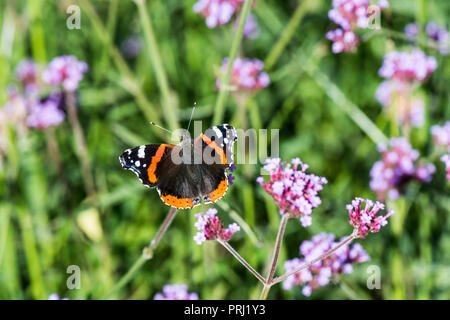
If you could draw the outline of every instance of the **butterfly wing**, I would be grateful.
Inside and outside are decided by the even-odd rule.
[[[227,168],[234,162],[234,144],[237,139],[237,134],[235,129],[233,126],[226,124],[212,127],[208,129],[197,138],[194,141],[194,147],[198,143],[201,138],[202,142],[202,147],[203,159],[205,163],[209,164],[213,163],[226,165]],[[214,159],[207,159],[212,158]]]
[[[157,169],[159,163],[168,157],[170,157],[170,152],[176,146],[167,144],[148,144],[125,150],[119,158],[121,164],[123,168],[134,172],[143,184],[149,187],[156,187],[159,178]]]

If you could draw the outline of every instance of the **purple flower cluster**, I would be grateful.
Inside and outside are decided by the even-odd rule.
[[[387,114],[391,114],[394,110],[397,121],[401,126],[406,126],[410,125],[414,127],[419,128],[423,126],[424,122],[425,107],[424,102],[421,98],[417,97],[411,96],[411,92],[413,88],[411,84],[400,81],[390,80],[384,80],[378,87],[375,93],[376,98],[384,108]]]
[[[194,241],[199,245],[207,240],[214,240],[219,239],[223,241],[229,241],[232,235],[240,230],[239,224],[235,223],[230,224],[227,229],[224,229],[222,223],[216,215],[218,211],[214,208],[209,208],[205,214],[200,213],[195,215],[197,221],[194,225],[198,231],[194,237]]]
[[[281,215],[287,214],[291,217],[300,217],[301,224],[305,227],[311,225],[312,221],[311,216],[312,210],[320,205],[321,200],[317,193],[323,189],[323,184],[327,183],[326,178],[317,176],[313,174],[307,174],[308,165],[303,163],[299,158],[292,159],[290,163],[281,162],[280,158],[274,158],[270,159],[266,159],[264,168],[270,175],[270,180],[265,182],[263,177],[257,178],[257,182],[262,186],[269,195],[271,195],[279,206]]]
[[[206,25],[210,28],[214,28],[218,26],[223,25],[229,22],[235,13],[238,12],[244,1],[245,0],[199,0],[194,4],[193,9],[195,12],[201,14],[206,20]]]
[[[404,51],[392,51],[386,54],[384,58],[383,64],[379,71],[379,76],[389,79],[393,79],[401,81],[416,81],[423,82],[437,67],[437,62],[435,58],[431,56],[426,56],[424,52],[416,48],[410,52]]]
[[[303,286],[302,293],[306,296],[310,296],[313,291],[320,287],[328,284],[332,280],[343,274],[348,274],[353,272],[353,264],[362,263],[370,260],[370,257],[360,244],[356,243],[351,248],[348,244],[343,246],[327,257],[296,273],[287,278],[283,283],[283,289],[289,290],[296,286]],[[334,241],[336,235],[329,233],[320,233],[308,241],[303,241],[300,247],[300,253],[305,258],[296,258],[286,261],[284,265],[287,272],[294,271],[306,263],[324,254],[334,248],[339,242]]]
[[[431,128],[431,132],[433,136],[434,140],[436,144],[437,145],[448,149],[449,153],[450,151],[450,121],[447,121],[443,126],[433,125]]]
[[[254,15],[250,14],[249,13],[245,22],[243,33],[244,36],[250,39],[254,39],[258,37],[260,33],[260,29],[258,24]],[[234,28],[237,29],[240,20],[236,20],[234,24]]]
[[[335,23],[340,26],[340,27],[327,33],[325,37],[333,42],[332,49],[333,53],[348,52],[354,51],[359,43],[359,39],[354,32],[356,29],[363,28],[367,28],[372,14],[374,14],[370,9],[368,0],[333,0],[332,3],[333,8],[328,12],[328,17]],[[387,0],[380,0],[377,8],[382,9],[389,7],[389,4]]]
[[[69,298],[60,298],[58,294],[57,293],[53,293],[49,295],[48,300],[69,300]]]
[[[440,54],[445,55],[450,54],[450,37],[449,33],[445,28],[441,27],[435,22],[430,22],[426,24],[425,30],[427,38],[435,43],[437,47]],[[419,33],[420,29],[418,23],[410,23],[405,26],[404,33],[413,41],[417,40]]]
[[[444,162],[446,169],[446,177],[450,182],[450,154],[445,154],[439,159],[443,162]]]
[[[264,67],[264,63],[257,59],[240,58],[236,58],[233,63],[232,68],[231,79],[230,81],[231,85],[237,87],[237,90],[248,91],[256,91],[268,86],[270,83],[270,79],[267,73],[262,71]],[[220,69],[221,74],[225,76],[228,67],[229,59],[225,58],[222,65]],[[217,77],[216,82],[217,88],[220,88],[220,77]]]
[[[370,186],[373,191],[375,191],[379,200],[384,201],[387,197],[391,199],[396,199],[402,193],[406,183],[413,179],[422,182],[429,182],[433,173],[435,172],[435,168],[433,164],[415,164],[419,156],[419,151],[412,148],[408,141],[404,137],[392,138],[389,143],[389,147],[381,146],[378,149],[382,156],[381,160],[375,162],[370,172],[371,177]]]
[[[57,86],[61,85],[66,91],[73,91],[77,89],[79,83],[83,77],[83,73],[87,71],[88,67],[86,63],[78,60],[75,56],[62,56],[54,58],[48,65],[44,72],[43,71],[42,77],[45,82],[50,85]]]
[[[388,114],[394,113],[398,123],[402,126],[422,127],[424,123],[424,116],[425,104],[422,99],[414,95],[414,89],[417,85],[417,83],[421,83],[426,80],[429,76],[437,67],[437,63],[435,57],[427,56],[419,49],[414,49],[410,52],[403,52],[393,51],[387,54],[379,71],[379,75],[387,79],[380,84],[376,91],[375,96]]]
[[[349,224],[354,227],[357,233],[355,234],[360,238],[365,238],[369,232],[375,233],[380,231],[381,227],[387,225],[387,218],[394,214],[394,210],[388,210],[387,214],[383,216],[377,216],[377,213],[385,208],[384,204],[379,202],[374,202],[368,199],[356,198],[351,202],[353,203],[347,205],[346,208],[348,210],[350,219]],[[361,205],[364,203],[364,206]]]
[[[154,295],[154,300],[199,300],[197,293],[188,293],[188,288],[186,284],[168,284],[163,287],[162,293],[158,293]]]
[[[3,111],[7,116],[8,121],[17,127],[27,126],[33,128],[43,129],[61,124],[64,120],[65,114],[61,107],[63,96],[63,90],[72,91],[76,89],[84,73],[87,69],[86,63],[78,61],[74,56],[64,56],[54,58],[46,67],[42,67],[34,63],[32,60],[26,59],[20,62],[16,68],[15,73],[20,88],[10,87],[8,99]]]

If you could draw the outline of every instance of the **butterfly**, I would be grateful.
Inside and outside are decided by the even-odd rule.
[[[179,209],[188,209],[200,205],[202,201],[206,204],[212,203],[222,198],[228,190],[228,180],[226,172],[233,164],[233,146],[237,138],[236,130],[232,125],[222,124],[208,129],[193,140],[184,138],[179,145],[163,144],[148,144],[125,150],[119,158],[121,164],[123,168],[134,172],[145,186],[152,188],[156,187],[161,199],[166,205]]]

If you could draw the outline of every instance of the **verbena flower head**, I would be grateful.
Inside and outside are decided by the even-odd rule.
[[[450,121],[447,121],[443,126],[435,125],[434,124],[431,128],[431,132],[433,136],[435,143],[439,146],[446,148],[450,151]]]
[[[443,162],[444,162],[446,169],[446,177],[450,182],[450,154],[445,154],[439,159]]]
[[[356,232],[356,236],[360,238],[365,238],[369,232],[375,233],[380,231],[381,227],[387,225],[387,218],[394,214],[394,210],[388,210],[387,214],[383,216],[377,216],[377,213],[385,208],[384,204],[379,202],[374,202],[368,199],[356,198],[351,202],[353,203],[347,205],[346,207],[349,213],[350,219],[349,224],[354,227]]]
[[[379,76],[389,79],[394,79],[402,81],[416,81],[423,82],[437,67],[437,62],[435,58],[431,56],[426,56],[424,52],[416,48],[410,52],[402,51],[392,51],[385,55],[382,67],[379,70]]]
[[[30,59],[24,59],[18,64],[15,70],[15,74],[16,78],[20,81],[26,93],[32,93],[38,89],[38,83],[40,72],[39,67]]]
[[[52,126],[56,126],[60,124],[64,121],[65,115],[63,111],[58,108],[60,96],[58,94],[47,99],[43,102],[39,102],[31,106],[29,112],[27,119],[27,123],[29,127],[44,129]]]
[[[419,33],[419,28],[418,24],[413,22],[414,23],[410,23],[405,26],[404,31],[405,34],[409,39],[414,40],[416,39]]]
[[[450,52],[450,39],[449,32],[444,28],[440,27],[437,23],[433,22],[429,22],[426,26],[426,33],[428,37],[434,41],[437,45],[441,54],[446,55]]]
[[[371,179],[370,184],[371,189],[375,191],[379,200],[384,201],[387,197],[391,199],[396,199],[402,193],[406,183],[413,179],[422,182],[426,182],[430,181],[435,169],[434,165],[430,164],[416,164],[416,161],[419,157],[419,152],[411,147],[409,143],[404,137],[399,138],[392,138],[389,143],[389,146],[380,145],[378,148],[382,156],[381,160],[375,162],[370,172]]]
[[[214,208],[209,208],[205,214],[200,213],[195,215],[197,221],[194,226],[197,228],[198,232],[194,237],[194,241],[199,245],[207,240],[214,240],[218,239],[224,241],[229,241],[232,235],[240,230],[239,224],[235,223],[230,224],[227,229],[224,229],[221,221],[216,215],[218,210]]]
[[[234,14],[239,10],[244,0],[199,0],[194,4],[193,9],[196,13],[201,14],[206,20],[206,24],[209,28],[213,28],[217,26],[223,25],[229,22]]]
[[[155,294],[154,299],[155,300],[199,300],[197,293],[188,293],[188,288],[186,284],[168,284],[163,287],[163,291],[164,292]]]
[[[69,91],[73,91],[77,89],[79,83],[83,77],[83,73],[87,71],[88,67],[86,63],[78,60],[75,56],[62,56],[54,58],[47,66],[42,75],[43,80],[48,84],[52,85],[57,86],[61,85],[65,90]]]
[[[248,91],[256,91],[263,88],[267,87],[270,83],[270,79],[267,73],[262,71],[264,67],[264,63],[258,59],[240,58],[236,58],[233,63],[230,84],[236,87],[237,90]],[[225,58],[222,65],[220,69],[221,74],[226,75],[229,59]],[[220,88],[220,77],[217,77],[216,82],[217,88]]]
[[[327,183],[326,178],[317,176],[313,174],[307,174],[308,165],[303,163],[299,158],[292,159],[290,163],[281,162],[280,158],[274,158],[270,159],[266,159],[264,169],[270,173],[270,181],[264,182],[264,177],[260,177],[256,180],[265,190],[269,194],[271,195],[279,206],[281,215],[287,214],[291,217],[300,217],[301,224],[305,227],[311,225],[312,221],[311,216],[312,210],[320,205],[321,200],[317,193],[323,189],[323,184]]]
[[[292,275],[283,282],[283,289],[289,290],[296,286],[303,286],[302,293],[306,296],[310,296],[313,291],[322,286],[326,285],[332,280],[343,274],[348,274],[353,272],[353,265],[359,263],[369,261],[370,257],[360,244],[355,244],[351,247],[347,244],[340,248],[331,255]],[[334,241],[335,237],[332,233],[321,233],[314,236],[311,240],[303,241],[300,247],[300,254],[304,258],[296,258],[286,261],[284,265],[287,273],[297,269],[304,264],[315,259],[335,247],[339,243]]]
[[[332,53],[350,52],[354,51],[359,43],[359,39],[356,35],[352,30],[345,30],[338,28],[335,30],[331,30],[327,32],[326,37],[329,40],[333,41],[332,48]]]
[[[369,0],[333,0],[332,3],[333,8],[328,12],[328,16],[332,21],[341,26],[344,30],[359,28],[363,28],[367,27],[368,23],[367,11],[369,4]]]
[[[398,124],[403,126],[408,125],[419,128],[423,126],[425,119],[425,108],[424,101],[417,97],[411,95],[412,88],[409,84],[402,81],[386,80],[381,82],[375,93],[376,98],[384,108],[387,114],[391,114],[394,110]]]

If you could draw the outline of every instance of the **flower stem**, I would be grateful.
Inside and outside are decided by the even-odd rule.
[[[274,46],[271,49],[265,61],[265,66],[266,70],[271,69],[276,63],[290,40],[294,34],[302,19],[306,13],[309,7],[313,2],[312,0],[305,0],[303,1],[298,1],[302,3],[300,3],[294,13],[288,24],[281,34],[281,36]]]
[[[261,282],[264,284],[265,283],[265,279],[242,257],[234,249],[228,242],[217,239],[218,242],[223,246],[245,267]]]
[[[173,103],[175,101],[171,97],[167,76],[164,69],[156,39],[153,30],[150,16],[147,9],[146,0],[134,0],[137,6],[144,33],[153,67],[162,97],[162,109],[164,110],[163,115],[166,119],[170,130],[174,130],[178,128],[177,116],[175,106]]]
[[[217,124],[222,122],[225,106],[226,99],[228,95],[229,88],[231,76],[232,66],[237,54],[243,37],[243,33],[245,22],[250,11],[252,0],[245,0],[241,14],[239,20],[239,24],[234,37],[230,51],[229,55],[229,59],[226,73],[224,78],[222,79],[219,91],[219,94],[216,103],[213,121],[213,123]]]
[[[288,214],[284,214],[282,217],[279,228],[277,236],[273,254],[272,258],[271,267],[267,278],[264,284],[263,290],[262,291],[260,295],[260,299],[263,300],[267,299],[267,296],[272,285],[272,282],[273,278],[276,268],[281,247],[282,241],[286,226],[287,222],[289,218]]]
[[[93,178],[91,167],[84,134],[78,118],[77,111],[75,94],[71,91],[65,92],[67,108],[68,116],[75,138],[75,143],[76,151],[77,155],[82,167],[82,175],[86,190],[89,196],[95,195],[94,179]]]
[[[141,267],[145,264],[146,261],[152,259],[154,251],[175,217],[177,210],[176,208],[171,208],[168,214],[164,220],[155,236],[151,241],[148,246],[145,247],[140,257],[139,258],[128,271],[117,283],[102,299],[107,299],[110,297],[124,286],[131,280],[132,280]]]
[[[356,233],[354,232],[334,247],[328,251],[316,258],[312,260],[305,263],[296,269],[289,272],[281,276],[274,279],[273,280],[269,285],[273,285],[285,280],[286,279],[292,275],[308,267],[317,262],[326,258],[343,246],[347,244],[357,237]]]

